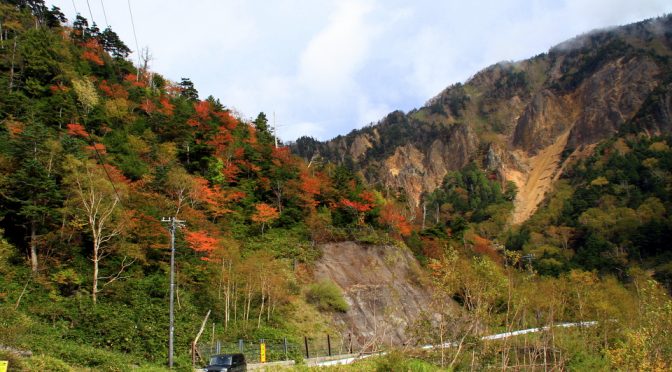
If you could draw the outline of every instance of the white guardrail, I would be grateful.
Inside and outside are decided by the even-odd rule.
[[[532,328],[490,335],[481,337],[481,340],[498,340],[525,334],[540,332],[549,330],[551,326],[543,326],[545,327]],[[380,353],[366,354],[340,359],[318,362],[313,365],[319,366],[330,366],[348,364],[355,362],[353,361],[364,359],[373,356],[382,356],[387,354],[387,352],[378,352]],[[553,327],[569,328],[572,327],[589,327],[597,325],[598,321],[582,321],[584,322],[566,323],[560,323],[553,325]],[[459,342],[448,342],[441,345],[425,345],[420,348],[426,350],[443,347],[445,348],[458,346]]]

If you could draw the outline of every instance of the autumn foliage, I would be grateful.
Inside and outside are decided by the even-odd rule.
[[[269,205],[265,203],[260,203],[255,205],[256,213],[254,213],[251,219],[255,222],[260,223],[268,223],[278,218],[279,214],[276,208]]]
[[[493,261],[497,262],[501,262],[502,260],[501,256],[493,249],[491,241],[487,239],[476,234],[474,234],[471,238],[473,244],[473,248],[474,252],[478,253],[478,254],[490,257]]]
[[[129,94],[127,90],[121,85],[117,83],[110,83],[106,80],[102,80],[99,84],[99,89],[107,96],[111,98],[121,98],[128,99]]]
[[[105,64],[102,58],[102,48],[96,39],[89,39],[84,45],[84,50],[82,54],[82,58],[91,62],[97,65],[101,66]]]
[[[341,200],[341,204],[343,207],[350,208],[360,213],[362,213],[370,211],[373,207],[374,206],[370,203],[363,202],[351,200],[344,198]]]
[[[208,254],[216,249],[218,243],[217,239],[213,237],[205,231],[200,230],[198,231],[191,231],[187,230],[184,234],[185,239],[189,247],[196,252],[200,252]]]
[[[67,133],[72,136],[87,137],[88,137],[88,133],[86,131],[83,125],[76,123],[69,123],[71,124],[67,124]]]
[[[383,225],[388,227],[400,235],[405,237],[410,235],[412,231],[412,226],[407,220],[398,210],[392,203],[386,203],[381,209],[379,218],[379,222]]]
[[[256,223],[262,224],[262,234],[265,225],[270,223],[278,218],[279,214],[277,209],[265,203],[259,203],[255,205],[256,212],[252,215],[251,220]]]
[[[96,152],[101,155],[106,154],[106,146],[103,144],[99,143],[95,143],[92,145],[86,146],[86,149],[91,151]]]
[[[300,197],[306,206],[310,208],[314,208],[318,206],[319,202],[314,199],[321,193],[322,188],[326,186],[326,180],[318,175],[311,175],[306,171],[300,172],[299,181],[299,189],[301,193]]]

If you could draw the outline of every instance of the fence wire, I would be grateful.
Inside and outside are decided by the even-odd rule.
[[[298,361],[309,358],[325,357],[346,354],[357,351],[352,349],[349,338],[335,337],[326,335],[322,337],[313,337],[296,340],[281,339],[279,340],[253,340],[219,341],[204,343],[199,343],[197,350],[201,360],[207,362],[213,354],[244,353],[247,363],[257,363],[261,362],[261,348],[262,342],[265,346],[265,362],[272,362],[290,360]]]

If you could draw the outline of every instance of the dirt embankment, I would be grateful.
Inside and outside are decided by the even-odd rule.
[[[352,335],[353,344],[363,346],[381,344],[390,344],[401,345],[409,342],[411,337],[406,329],[419,319],[421,312],[430,312],[432,296],[427,286],[423,284],[423,271],[409,250],[391,246],[366,246],[351,242],[325,244],[320,247],[323,255],[316,265],[315,272],[316,280],[329,278],[342,288],[350,308],[347,313],[335,315],[335,321],[345,337]]]
[[[528,163],[529,170],[526,175],[520,176],[521,172],[506,174],[507,178],[515,183],[518,188],[512,220],[512,224],[520,224],[527,220],[536,210],[559,177],[562,164],[561,159],[562,152],[565,148],[569,135],[569,130],[567,132],[559,136],[555,143],[542,150],[536,155],[529,158]]]

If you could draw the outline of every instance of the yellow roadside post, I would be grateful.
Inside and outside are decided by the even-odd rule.
[[[261,363],[265,363],[266,361],[266,347],[265,342],[261,342],[260,345],[260,361]],[[1,370],[0,372],[2,372]]]
[[[0,361],[0,372],[7,372],[8,368],[8,361]]]

